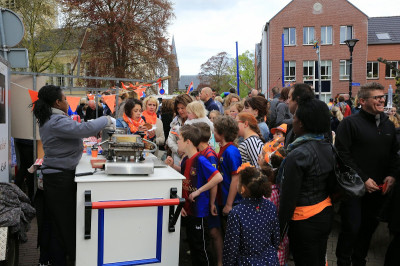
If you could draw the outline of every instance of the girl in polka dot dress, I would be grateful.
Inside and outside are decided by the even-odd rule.
[[[266,265],[279,266],[277,254],[280,240],[276,207],[271,201],[267,200],[271,193],[271,185],[268,181],[267,176],[263,175],[254,167],[247,167],[240,171],[238,189],[243,198],[239,205],[235,206],[229,214],[223,252],[223,265]]]

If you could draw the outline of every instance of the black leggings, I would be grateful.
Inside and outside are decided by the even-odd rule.
[[[333,209],[330,205],[316,215],[305,220],[291,221],[289,229],[289,243],[294,259],[296,266],[325,266],[327,244],[328,238],[331,230],[333,218]]]
[[[74,181],[75,171],[63,171],[63,172],[51,174],[43,174],[44,182],[45,210],[46,215],[45,219],[49,222],[51,234],[50,241],[50,258],[53,265],[58,265],[62,266],[67,265],[72,265],[75,260],[76,236],[76,193],[77,187]]]

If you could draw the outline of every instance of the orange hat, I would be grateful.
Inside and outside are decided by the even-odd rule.
[[[272,128],[271,131],[272,134],[275,134],[276,130],[278,130],[284,133],[285,135],[287,131],[287,124],[283,123],[285,124],[282,124],[279,126],[275,128]]]

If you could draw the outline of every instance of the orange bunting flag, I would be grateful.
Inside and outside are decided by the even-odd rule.
[[[139,96],[139,98],[143,97],[145,92],[147,88],[145,87],[139,86],[138,88],[134,90]]]
[[[94,100],[95,99],[95,95],[89,94],[87,94],[88,99],[90,100]]]
[[[138,86],[135,86],[131,83],[129,83],[129,87],[135,90],[137,87]]]
[[[70,107],[73,112],[75,112],[78,106],[80,101],[80,97],[70,96],[66,96],[66,98]]]
[[[122,88],[126,90],[127,90],[127,87],[123,84],[125,83],[121,82]]]
[[[103,95],[102,98],[105,104],[107,104],[107,105],[110,109],[112,113],[114,113],[115,107],[116,98],[115,95]]]
[[[160,77],[157,81],[158,85],[159,90],[161,87],[161,79]]]
[[[38,91],[30,90],[28,90],[28,91],[30,95],[33,106],[32,105],[32,109],[33,111],[34,104],[38,99]]]

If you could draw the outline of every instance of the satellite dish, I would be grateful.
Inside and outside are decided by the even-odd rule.
[[[12,11],[8,9],[1,9],[0,20],[1,25],[0,26],[3,28],[4,32],[4,39],[3,41],[3,36],[0,36],[0,45],[9,47],[13,47],[19,44],[23,38],[24,36],[24,26],[21,19],[20,18],[17,14]]]

